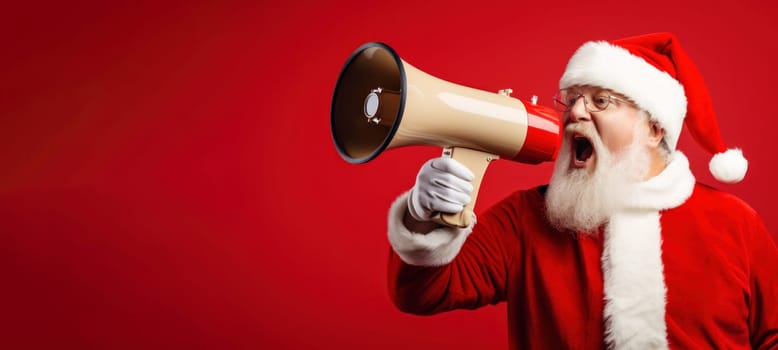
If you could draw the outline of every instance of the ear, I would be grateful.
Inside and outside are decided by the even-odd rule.
[[[655,121],[649,121],[649,129],[648,142],[650,146],[654,148],[659,146],[660,142],[664,138],[665,134],[665,130]]]

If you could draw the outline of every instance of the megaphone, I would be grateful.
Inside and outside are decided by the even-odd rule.
[[[402,60],[392,48],[383,43],[371,42],[358,47],[345,62],[336,84],[331,105],[331,131],[334,143],[341,157],[350,163],[359,164],[372,160],[385,150],[410,145],[429,145],[443,147],[443,156],[452,157],[467,166],[475,175],[470,203],[460,213],[435,215],[434,222],[453,227],[467,227],[471,223],[473,210],[483,176],[489,162],[501,158],[529,164],[537,164],[555,159],[560,143],[560,122],[555,110],[511,97],[509,88],[496,93],[480,90],[445,81],[423,72]]]

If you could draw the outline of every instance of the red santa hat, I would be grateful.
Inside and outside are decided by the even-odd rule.
[[[599,41],[585,43],[572,56],[560,81],[560,89],[576,85],[592,85],[610,89],[626,96],[651,115],[665,131],[665,140],[671,150],[675,150],[684,122],[694,138],[703,148],[714,155],[709,164],[710,170],[716,180],[727,183],[735,183],[742,180],[747,170],[747,161],[739,149],[728,149],[722,140],[710,96],[701,74],[672,33],[658,33],[616,40],[611,42]]]

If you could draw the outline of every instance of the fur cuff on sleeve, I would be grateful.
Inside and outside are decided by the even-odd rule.
[[[426,234],[415,233],[408,230],[402,222],[404,214],[407,209],[408,191],[397,198],[391,206],[388,219],[388,239],[393,249],[405,263],[418,266],[441,266],[449,263],[456,257],[475,224],[475,220],[467,227],[462,229],[446,227],[438,228]]]

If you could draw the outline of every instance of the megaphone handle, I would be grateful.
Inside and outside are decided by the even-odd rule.
[[[443,213],[439,213],[432,218],[432,221],[445,226],[463,228],[469,226],[472,221],[473,215],[473,211],[481,183],[487,167],[490,162],[499,158],[499,156],[486,152],[460,147],[450,147],[444,148],[443,157],[450,157],[455,159],[467,167],[475,175],[472,181],[473,189],[471,193],[471,201],[464,207],[463,211],[453,214]]]

